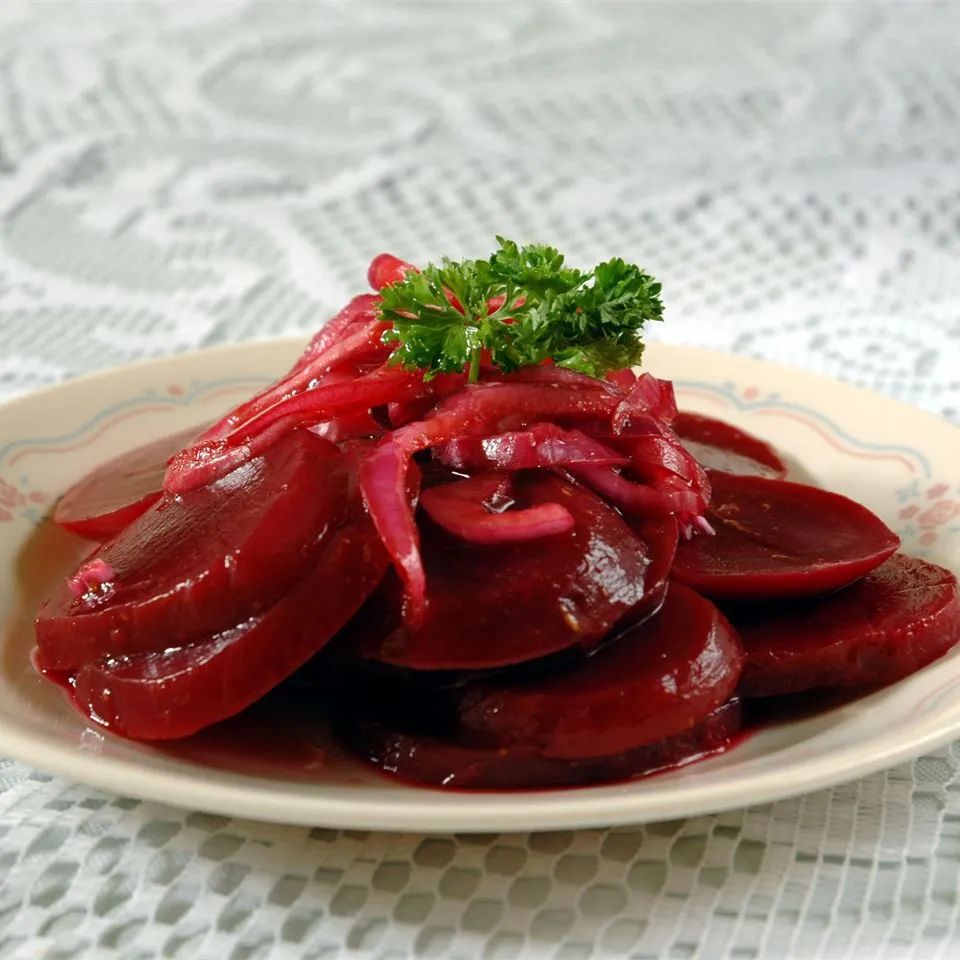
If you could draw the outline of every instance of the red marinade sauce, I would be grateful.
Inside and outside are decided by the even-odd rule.
[[[778,452],[768,443],[724,421],[704,415],[680,411],[672,422],[672,426],[689,452],[706,468],[741,475],[752,475],[783,479],[787,474],[787,467]]]

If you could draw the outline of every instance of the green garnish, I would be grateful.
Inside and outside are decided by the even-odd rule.
[[[425,369],[427,377],[469,369],[472,381],[477,379],[482,350],[489,351],[492,363],[505,372],[551,359],[557,364],[595,377],[640,363],[643,351],[642,328],[648,320],[662,320],[661,284],[636,266],[617,258],[600,263],[590,273],[564,266],[564,257],[555,248],[542,245],[523,246],[498,236],[499,248],[488,260],[444,260],[381,290],[380,317],[394,326],[383,335],[384,342],[397,344],[390,361],[412,368]],[[488,301],[502,296],[502,305],[489,313]],[[463,309],[451,304],[448,293]]]

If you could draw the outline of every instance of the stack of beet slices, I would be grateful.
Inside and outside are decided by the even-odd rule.
[[[235,714],[264,695],[312,656],[347,623],[385,574],[388,559],[357,493],[348,453],[309,432],[295,431],[257,458],[212,484],[176,497],[162,496],[112,538],[106,541],[42,607],[36,621],[37,667],[70,684],[76,702],[91,718],[126,736],[141,739],[176,739]],[[110,513],[133,493],[120,483],[117,503],[103,505]]]
[[[457,374],[430,378],[392,366],[382,344],[375,296],[357,297],[313,342],[287,376],[213,425],[153,443],[104,465],[73,487],[56,506],[55,521],[100,544],[38,612],[36,665],[64,685],[84,714],[120,735],[143,740],[179,739],[240,712],[286,681],[315,700],[345,744],[386,772],[417,783],[476,788],[530,788],[635,777],[721,750],[741,728],[744,701],[838,686],[856,688],[893,682],[935,660],[960,639],[960,589],[951,572],[898,552],[899,540],[871,511],[837,494],[785,480],[786,468],[774,448],[737,428],[704,416],[677,412],[670,384],[626,371],[601,381],[545,364],[506,374],[484,367],[476,384]],[[377,263],[388,276],[399,262]]]
[[[163,739],[183,737],[245,708],[308,662],[305,681],[334,708],[336,730],[345,743],[385,770],[416,783],[477,788],[526,788],[622,779],[689,761],[723,748],[741,728],[741,700],[837,686],[858,687],[892,682],[933,661],[960,639],[960,594],[952,573],[897,552],[898,540],[872,512],[842,496],[778,479],[786,470],[771,447],[733,427],[702,416],[680,414],[676,428],[709,469],[713,495],[707,518],[715,534],[683,539],[671,518],[636,522],[572,478],[541,470],[522,471],[513,481],[511,510],[561,504],[573,523],[534,540],[480,544],[466,542],[422,512],[418,519],[430,601],[424,621],[414,629],[403,618],[404,593],[356,490],[358,450],[295,430],[255,459],[206,487],[162,498],[158,481],[183,435],[149,445],[100,468],[60,501],[55,516],[65,527],[91,535],[113,534],[39,611],[37,665],[68,680],[77,704],[94,719],[129,738]],[[429,469],[422,495],[464,481],[445,468]],[[756,476],[713,470],[713,464],[755,470]],[[480,474],[493,494],[500,475]],[[102,575],[85,584],[85,570]]]
[[[428,563],[437,563],[438,586],[447,598],[443,624],[427,624],[422,635],[405,631],[388,596],[378,595],[338,643],[379,664],[377,670],[358,668],[355,682],[369,698],[360,711],[349,711],[341,728],[343,738],[377,765],[409,781],[474,788],[542,787],[620,779],[684,763],[723,748],[741,727],[743,699],[834,687],[861,688],[896,681],[935,660],[960,639],[960,594],[955,576],[940,567],[897,553],[898,540],[873,513],[845,498],[816,488],[769,478],[711,472],[714,502],[707,516],[717,534],[681,541],[675,552],[665,539],[636,531],[652,556],[646,597],[602,639],[579,629],[563,645],[569,655],[548,657],[537,632],[552,610],[547,599],[515,609],[508,584],[478,583],[462,575],[471,565],[465,554],[444,557],[443,539],[427,540]],[[541,568],[551,586],[561,581],[552,556]],[[629,557],[608,540],[603,556]],[[470,617],[474,608],[491,611],[479,622]],[[486,645],[478,643],[477,628],[487,635]],[[550,631],[560,645],[565,630]]]

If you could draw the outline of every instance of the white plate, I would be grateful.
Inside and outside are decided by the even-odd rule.
[[[36,767],[107,790],[213,812],[282,822],[368,829],[439,831],[541,830],[670,819],[775,799],[844,781],[890,765],[960,736],[960,650],[886,690],[814,717],[758,731],[721,756],[645,780],[592,788],[512,793],[447,793],[398,785],[339,757],[292,776],[287,765],[246,754],[244,741],[206,757],[206,742],[171,750],[122,740],[88,726],[56,687],[37,676],[30,665],[31,621],[37,603],[83,548],[42,518],[56,497],[91,467],[131,446],[208,419],[282,371],[296,353],[297,342],[241,345],[139,364],[65,384],[0,406],[0,705],[0,752]],[[817,483],[865,502],[903,536],[905,549],[960,571],[960,429],[880,396],[795,370],[699,350],[651,345],[645,368],[675,381],[682,406],[721,416],[775,443]]]

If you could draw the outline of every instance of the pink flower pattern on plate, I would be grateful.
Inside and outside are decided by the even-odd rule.
[[[50,496],[42,490],[23,490],[13,483],[0,478],[0,523],[9,523],[17,519],[18,515],[24,516],[36,523],[38,519],[36,507],[49,502]]]
[[[954,490],[949,483],[941,481],[932,484],[925,490],[916,482],[897,491],[897,499],[902,504],[898,516],[906,523],[899,532],[904,539],[913,538],[922,547],[926,548],[935,544],[942,535],[960,533],[960,484]]]
[[[21,506],[24,502],[24,496],[18,488],[4,480],[0,479],[0,507],[12,508]]]

